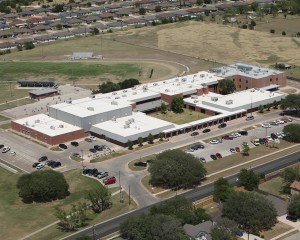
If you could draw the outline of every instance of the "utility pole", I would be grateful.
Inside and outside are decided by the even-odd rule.
[[[93,225],[93,240],[95,240],[95,225]]]
[[[129,185],[129,205],[131,205],[131,198],[130,187],[130,183]]]

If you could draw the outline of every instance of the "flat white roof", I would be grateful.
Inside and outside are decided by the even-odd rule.
[[[44,134],[52,137],[72,132],[77,131],[82,129],[80,128],[56,119],[52,118],[47,115],[43,114],[39,114],[37,115],[36,115],[17,120],[13,121],[15,122],[22,125],[26,126],[26,127],[42,133]]]
[[[57,109],[70,114],[81,117],[85,117],[94,115],[111,111],[131,106],[130,105],[127,101],[118,101],[114,99],[110,98],[95,98],[88,97],[84,98],[75,100],[71,100],[68,104],[68,101],[50,106],[50,108]]]
[[[158,129],[165,128],[163,129],[173,128],[174,124],[169,122],[158,119],[147,115],[141,112],[133,112],[133,114],[129,116],[118,118],[115,121],[111,120],[97,124],[92,126],[91,131],[95,131],[96,128],[105,130],[107,132],[123,137],[128,137],[146,132],[152,131]],[[131,140],[136,140],[135,138]]]
[[[230,76],[239,75],[247,77],[259,79],[257,78],[263,78],[272,75],[280,74],[284,72],[268,68],[251,65],[239,63],[235,63],[237,64],[234,64],[217,68],[213,68],[209,70],[211,72],[216,74],[217,75],[225,78]]]

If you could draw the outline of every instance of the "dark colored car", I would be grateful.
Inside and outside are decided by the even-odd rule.
[[[79,145],[79,143],[75,141],[71,142],[71,145],[75,147],[78,147]]]
[[[244,130],[240,131],[238,133],[244,136],[247,136],[248,134],[248,132]]]
[[[38,161],[40,162],[47,161],[48,160],[47,156],[43,156],[39,158]]]
[[[105,179],[104,178],[103,183],[106,185],[108,185],[116,183],[116,178],[114,177],[109,177]]]
[[[35,167],[40,164],[39,162],[35,162],[32,166],[33,168],[37,168]]]
[[[140,162],[136,162],[135,161],[134,166],[143,167],[147,167],[147,162],[146,162],[138,161]]]
[[[200,134],[198,132],[194,132],[190,134],[192,135],[190,136],[196,136]]]
[[[211,155],[210,156],[212,160],[217,160],[217,159],[216,155],[213,154]]]
[[[97,177],[99,173],[98,169],[97,171],[94,171],[93,176],[96,177]]]
[[[271,133],[271,135],[270,135],[273,140],[278,139],[277,135],[275,133]]]
[[[215,154],[218,159],[221,159],[222,157],[223,156],[219,153],[217,153]]]
[[[206,148],[205,147],[204,145],[200,144],[198,145],[196,145],[192,147],[191,148],[195,150],[202,149]]]
[[[2,143],[0,146],[0,148],[1,150],[4,146]]]
[[[235,138],[232,136],[226,135],[221,137],[223,138],[221,139],[229,140],[233,140]]]
[[[211,131],[211,130],[207,128],[208,129],[205,129],[201,132],[206,133],[207,133]]]
[[[225,123],[223,123],[219,125],[218,128],[224,128],[228,125]]]
[[[288,214],[286,217],[286,219],[293,222],[297,222],[298,218],[294,215],[292,215]]]
[[[92,176],[96,173],[98,173],[98,169],[94,168],[95,169],[91,169],[88,174],[91,176]]]
[[[64,144],[59,144],[59,147],[63,149],[67,149],[68,147]]]
[[[50,166],[52,166],[53,162],[54,163],[56,162],[52,160],[47,160],[45,164],[45,165]]]
[[[91,171],[93,170],[91,169],[85,168],[87,169],[84,169],[82,173],[85,174],[83,175],[89,174],[90,170]]]
[[[90,148],[89,151],[93,153],[96,153],[98,151],[94,148]]]
[[[263,138],[259,138],[259,142],[261,145],[265,144],[265,140],[264,142]]]
[[[56,168],[61,166],[61,162],[54,162],[51,166],[52,168]]]
[[[250,121],[254,119],[254,116],[248,116],[247,118],[246,116],[246,121]]]
[[[98,151],[102,151],[103,149],[103,147],[98,145],[95,145],[94,148],[95,149]]]

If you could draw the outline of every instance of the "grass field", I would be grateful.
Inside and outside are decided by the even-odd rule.
[[[0,115],[0,122],[3,121],[9,120],[10,118]]]
[[[73,203],[85,201],[84,197],[87,190],[99,187],[100,183],[93,179],[82,176],[80,170],[69,171],[64,174],[70,186],[71,195],[65,199],[47,203],[42,203],[24,204],[18,196],[18,191],[15,186],[17,180],[20,174],[13,174],[1,168],[0,169],[0,193],[1,197],[0,200],[1,238],[9,240],[10,239],[17,239],[41,228],[57,220],[53,213],[54,212],[53,207],[58,206],[64,208],[70,208]],[[110,214],[115,215],[121,212],[125,209],[128,210],[125,205],[116,205],[115,207],[102,214],[97,216],[99,221],[100,216],[107,219]],[[61,235],[62,233],[57,230],[57,234]],[[52,237],[43,239],[54,239]],[[39,235],[37,239],[42,239]],[[114,203],[117,203],[116,199]]]
[[[286,232],[294,228],[282,222],[279,222],[271,229],[267,231],[264,231],[260,233],[261,237],[263,234],[264,238],[264,239],[269,240]]]
[[[201,113],[184,109],[184,112],[180,113],[175,113],[172,111],[167,111],[167,113],[166,114],[159,112],[157,112],[149,114],[151,116],[159,119],[177,124],[182,124],[198,120],[203,119],[208,117],[210,116],[202,113]]]
[[[263,190],[264,191],[268,192],[274,195],[285,198],[288,196],[281,193],[281,189],[283,185],[283,179],[280,177],[275,177],[259,185],[259,189]]]
[[[139,171],[147,169],[145,168],[147,167],[136,166],[133,164],[140,161],[145,162],[145,161],[154,159],[156,155],[150,155],[148,156],[134,160],[128,163],[128,166],[130,170],[135,171]]]

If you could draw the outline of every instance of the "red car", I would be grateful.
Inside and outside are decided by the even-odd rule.
[[[236,152],[240,152],[240,148],[238,147],[235,148]]]
[[[262,138],[264,142],[264,143],[268,143],[268,139],[266,138]]]
[[[226,135],[222,137],[222,139],[231,140],[235,139],[234,138],[233,136]]]
[[[217,153],[215,154],[218,159],[221,159],[222,157],[223,156],[219,153]]]
[[[116,178],[114,177],[109,177],[105,179],[104,178],[103,183],[106,185],[108,185],[116,183]]]

